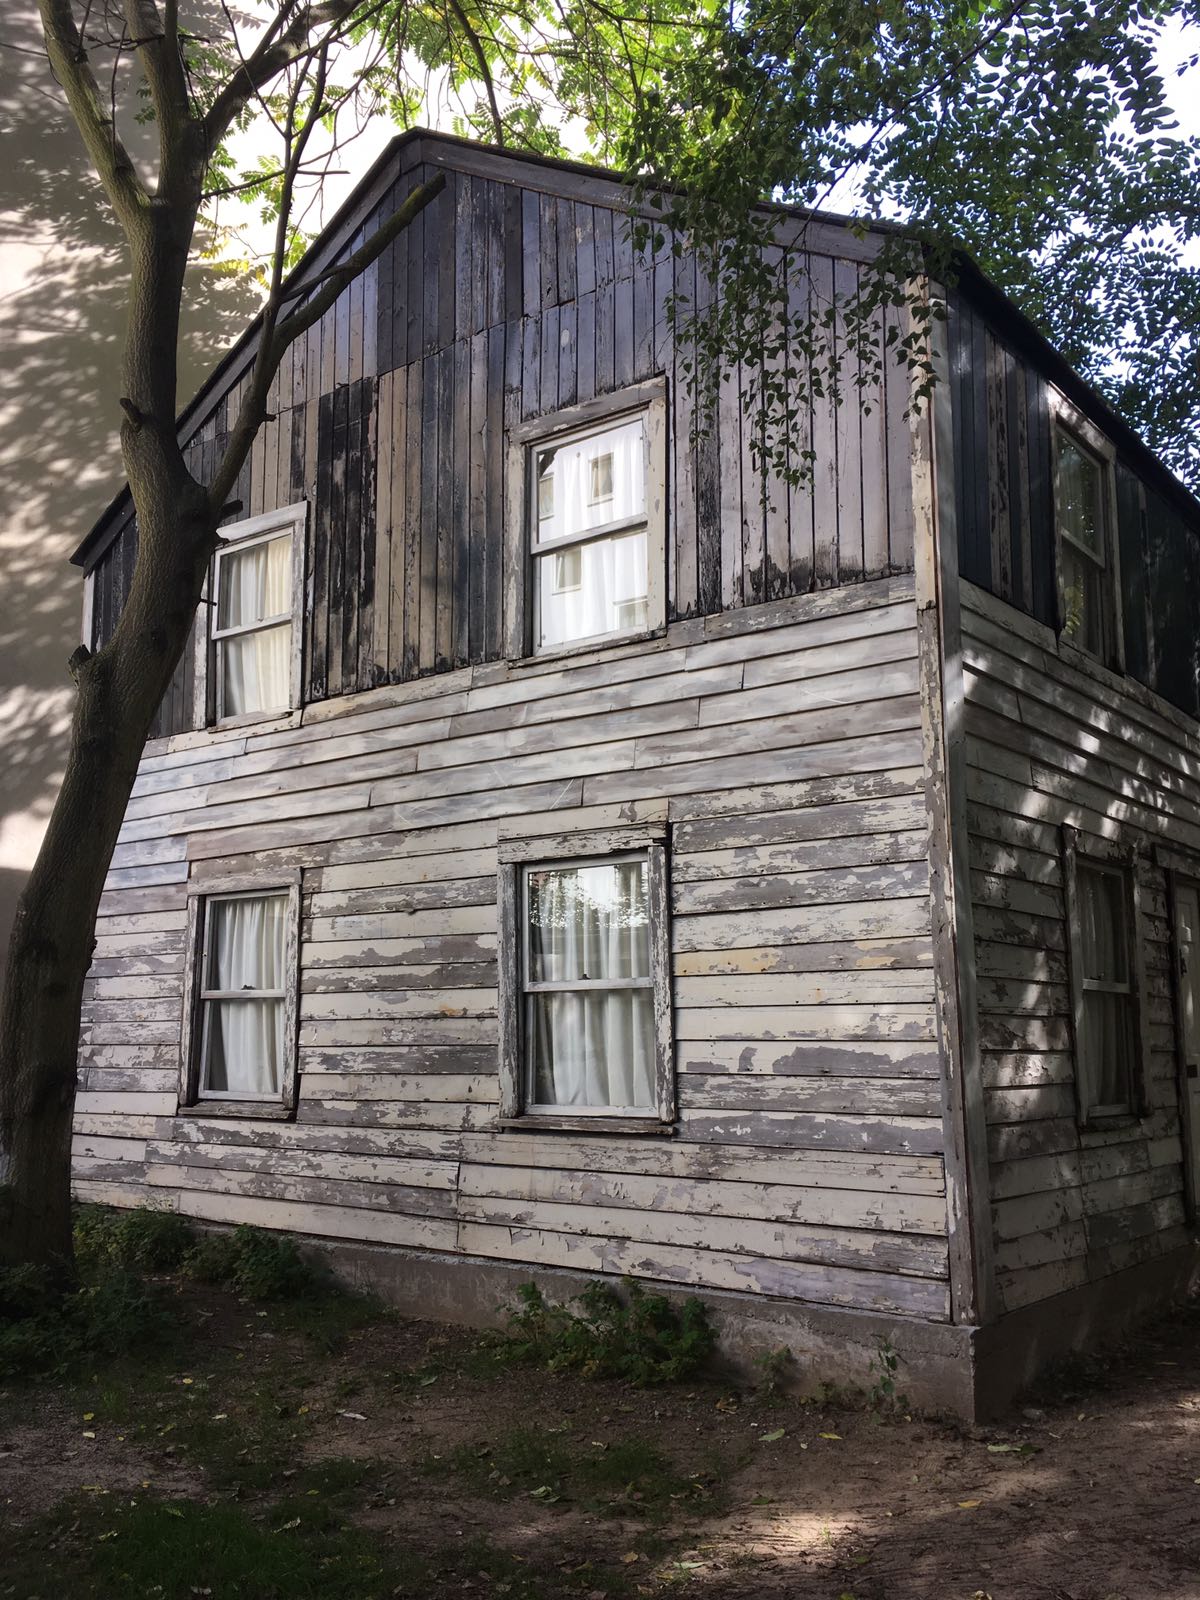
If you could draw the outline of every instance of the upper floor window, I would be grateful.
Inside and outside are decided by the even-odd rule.
[[[1112,509],[1112,458],[1106,442],[1082,418],[1072,417],[1073,426],[1068,426],[1060,416],[1055,429],[1055,505],[1062,637],[1107,664],[1120,667],[1121,656],[1115,544]]]
[[[502,988],[503,1107],[510,1115],[549,1121],[611,1119],[657,1124],[673,1116],[665,845],[661,839],[630,838],[635,848],[592,857],[581,854],[599,841],[582,837],[557,842],[572,854],[532,860],[538,845],[508,845],[501,854]]]
[[[221,722],[287,712],[300,704],[300,631],[296,621],[296,602],[303,585],[305,507],[301,504],[222,529],[223,543],[215,554],[210,595],[205,720]]]
[[[665,398],[660,382],[532,422],[517,435],[513,476],[525,485],[520,549],[509,548],[530,577],[519,603],[521,614],[510,618],[510,655],[543,654],[647,634],[665,625]]]

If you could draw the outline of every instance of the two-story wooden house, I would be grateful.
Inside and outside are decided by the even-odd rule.
[[[75,1175],[81,1197],[294,1231],[416,1313],[483,1322],[529,1277],[565,1294],[593,1274],[629,1274],[705,1298],[733,1348],[789,1346],[812,1379],[861,1380],[887,1338],[913,1400],[971,1412],[999,1402],[1045,1357],[1180,1291],[1191,1279],[1199,1146],[1200,506],[998,293],[968,266],[949,295],[934,403],[913,416],[901,366],[836,405],[796,378],[811,480],[762,485],[735,372],[710,413],[698,411],[673,344],[667,297],[699,282],[693,255],[633,248],[623,188],[605,173],[417,133],[396,140],[298,270],[315,275],[364,236],[423,175],[444,171],[445,191],[286,358],[184,661],[146,750],[102,903],[81,1044]],[[879,243],[828,219],[783,216],[799,305],[850,296]],[[122,603],[138,538],[126,495],[82,544],[88,643],[103,645]],[[211,471],[255,346],[252,327],[180,420],[194,471]]]

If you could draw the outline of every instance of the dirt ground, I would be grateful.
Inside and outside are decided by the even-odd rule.
[[[332,1351],[284,1319],[221,1294],[184,1292],[195,1366],[152,1362],[74,1382],[0,1390],[0,1596],[20,1600],[175,1594],[247,1600],[303,1595],[585,1597],[680,1594],[734,1600],[1200,1600],[1200,1316],[1186,1312],[1154,1328],[1104,1366],[1069,1372],[1000,1425],[973,1430],[842,1403],[816,1404],[702,1382],[651,1391],[495,1363],[470,1335],[385,1317],[342,1331]],[[279,1538],[311,1536],[311,1552],[351,1536],[383,1564],[361,1583],[294,1588],[277,1575],[232,1582],[204,1575],[211,1530],[202,1533],[195,1575],[148,1584],[134,1561],[101,1569],[90,1564],[132,1537],[117,1515],[152,1503],[171,1517],[228,1513]],[[300,1510],[281,1521],[280,1496],[291,1492]]]

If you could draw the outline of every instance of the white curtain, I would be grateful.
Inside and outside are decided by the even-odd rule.
[[[286,624],[218,640],[221,678],[221,711],[224,716],[286,708],[290,697],[291,624]],[[217,628],[245,627],[263,619],[289,614],[291,606],[291,537],[276,539],[224,555],[220,562]]]
[[[565,990],[534,992],[527,996],[532,1102],[539,1105],[608,1107],[652,1109],[656,1105],[652,989],[643,987],[615,990]],[[637,861],[568,869],[540,870],[529,873],[527,912],[530,936],[530,982],[568,983],[582,979],[649,978],[649,931],[645,862]]]
[[[275,1094],[281,1089],[284,1046],[284,1002],[281,998],[208,1001],[205,1088],[218,1093]],[[205,989],[231,993],[283,989],[286,897],[272,896],[213,901],[209,908],[212,924]]]
[[[579,563],[575,571],[579,580],[576,586],[559,588],[559,557],[553,554],[538,560],[540,635],[540,649],[617,630],[645,626],[647,617],[647,539],[644,531],[612,538],[600,539],[573,549],[569,555]]]
[[[538,539],[542,541],[575,535],[611,522],[642,516],[645,510],[645,458],[643,421],[639,417],[600,433],[539,453]],[[574,547],[564,560],[552,554],[537,561],[540,628],[538,644],[542,648],[624,628],[643,626],[646,618],[647,572],[647,536],[642,532]]]

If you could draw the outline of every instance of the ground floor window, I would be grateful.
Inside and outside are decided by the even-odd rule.
[[[557,841],[559,852],[538,857],[536,844],[502,847],[501,934],[504,1108],[509,1114],[536,1119],[577,1118],[661,1120],[673,1117],[665,844],[658,840],[632,841],[629,849],[590,855],[587,836]]]
[[[1132,858],[1116,849],[1092,854],[1072,834],[1066,850],[1066,873],[1075,1035],[1075,1068],[1080,1117],[1085,1122],[1099,1117],[1134,1114],[1139,1108],[1142,1076],[1140,950],[1136,879]]]
[[[231,1105],[293,1104],[295,1080],[296,949],[298,931],[299,885],[239,887],[224,885],[191,897],[191,972],[188,992],[191,998],[184,1039],[184,1101]]]

